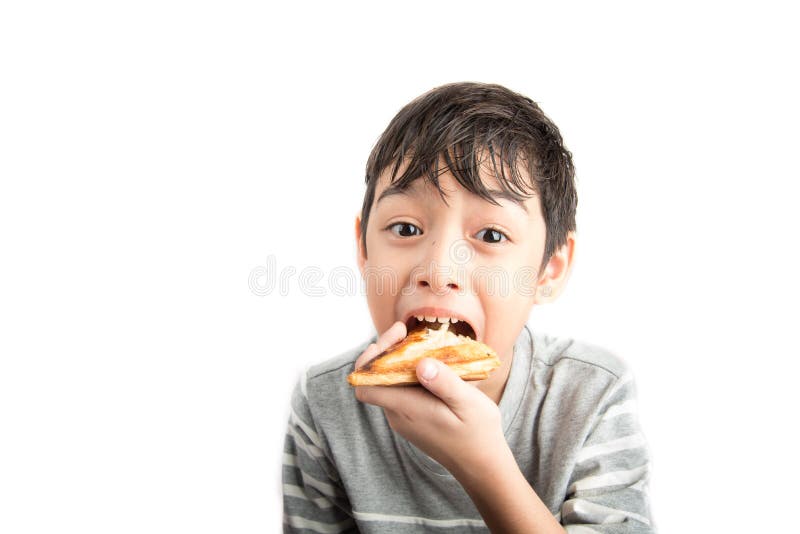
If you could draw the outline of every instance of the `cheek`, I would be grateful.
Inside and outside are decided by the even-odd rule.
[[[367,297],[367,302],[371,318],[374,326],[379,335],[386,331],[393,323],[394,317],[394,303],[391,297],[385,294],[371,292],[368,288]]]
[[[362,275],[369,309],[374,325],[379,334],[387,330],[396,320],[397,302],[406,282],[403,268],[395,261],[387,261],[387,255],[383,253],[380,246],[376,246],[369,250],[368,259],[365,263]]]
[[[394,300],[402,291],[407,285],[409,276],[408,270],[396,256],[394,261],[383,261],[383,258],[377,254],[369,259],[365,264],[362,274],[364,281],[366,292],[369,299],[376,302],[388,302]]]
[[[376,293],[382,296],[397,295],[406,285],[415,267],[414,258],[414,250],[409,247],[393,247],[379,240],[368,241],[368,257],[364,264],[364,277],[369,295]]]
[[[527,322],[534,302],[535,286],[531,287],[536,275],[536,269],[530,267],[520,273],[512,269],[506,271],[507,277],[503,278],[503,287],[497,282],[494,287],[485,284],[482,289],[481,300],[486,320],[485,327],[485,341],[496,350],[503,354],[510,354],[517,338],[522,329]]]
[[[486,315],[486,326],[498,332],[512,331],[520,325],[525,323],[531,308],[532,299],[524,298],[520,298],[515,296],[502,299],[495,299],[489,303],[485,303],[483,307]]]

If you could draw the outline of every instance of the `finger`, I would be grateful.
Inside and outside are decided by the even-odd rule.
[[[478,389],[471,387],[445,364],[432,358],[425,358],[418,363],[416,370],[418,378],[424,387],[444,402],[457,415],[461,409],[473,401],[475,395],[483,395]]]
[[[414,387],[407,387],[397,386],[393,387],[377,386],[359,386],[355,388],[356,398],[361,402],[381,407],[385,409],[396,410],[411,406],[417,406],[427,400],[432,398],[422,389]]]
[[[379,354],[376,343],[371,343],[357,359],[355,363],[355,368],[358,369],[359,368]]]
[[[397,321],[378,338],[375,343],[370,344],[365,350],[357,359],[355,363],[355,368],[359,368],[378,355],[397,342],[406,337],[406,325],[400,321]]]
[[[397,321],[385,332],[380,336],[376,342],[379,352],[383,352],[392,345],[406,337],[407,333],[405,324],[401,321]]]

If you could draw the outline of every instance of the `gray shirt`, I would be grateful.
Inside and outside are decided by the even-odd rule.
[[[653,532],[647,496],[648,454],[637,420],[634,384],[623,362],[600,348],[568,340],[533,334],[525,327],[516,341],[509,378],[499,405],[505,437],[521,470],[542,501],[570,533],[607,532]],[[357,357],[372,340],[344,354],[309,369],[294,391],[283,459],[284,531],[325,533],[489,532],[480,515],[463,488],[444,468],[390,429],[381,408],[358,402],[346,379]]]

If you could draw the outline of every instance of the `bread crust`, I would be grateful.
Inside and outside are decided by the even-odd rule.
[[[373,385],[381,385],[386,386],[415,384],[419,383],[416,373],[416,366],[422,358],[434,358],[446,364],[463,380],[482,380],[488,378],[490,372],[500,366],[500,360],[494,351],[486,345],[466,337],[447,332],[447,326],[438,331],[425,329],[412,332],[405,338],[371,360],[348,376],[348,381],[352,386]]]

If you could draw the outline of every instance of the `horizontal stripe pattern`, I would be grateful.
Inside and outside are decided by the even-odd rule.
[[[597,411],[598,415],[582,446],[575,454],[572,476],[567,488],[567,499],[561,507],[561,522],[569,533],[589,533],[652,532],[647,492],[647,482],[649,474],[649,463],[646,440],[639,427],[635,387],[630,374],[626,373],[606,389]]]
[[[282,486],[284,510],[284,532],[319,533],[323,534],[344,532],[355,528],[355,521],[347,512],[349,506],[344,489],[337,485],[337,474],[324,449],[324,442],[310,421],[313,421],[299,384],[293,394],[283,455],[283,482]]]
[[[568,494],[575,494],[579,492],[584,491],[601,488],[611,488],[621,486],[628,486],[637,482],[646,475],[648,468],[647,464],[639,467],[628,470],[607,472],[599,475],[591,476],[581,479],[571,484],[568,490]]]
[[[306,518],[294,515],[284,515],[284,522],[292,528],[299,529],[309,530],[316,533],[325,534],[338,534],[354,526],[354,522],[351,518],[335,523],[328,523],[306,519]]]
[[[634,415],[638,413],[638,404],[635,399],[630,399],[619,404],[612,405],[605,413],[602,417],[600,421],[608,421],[619,416],[632,414]]]
[[[411,534],[417,532],[488,532],[487,527],[465,495],[450,478],[429,476],[422,462],[401,447],[378,410],[356,403],[350,388],[346,387],[346,376],[352,366],[352,359],[341,358],[330,364],[315,366],[303,373],[293,393],[283,458],[284,532],[299,533],[358,532],[377,534]],[[522,397],[515,426],[523,431],[508,437],[512,451],[537,451],[519,467],[568,533],[579,534],[651,533],[647,487],[649,463],[645,439],[639,428],[635,386],[626,367],[601,354],[594,365],[594,352],[564,344],[558,350],[570,350],[563,357],[556,355],[546,367],[535,368],[530,377],[548,389],[546,397]],[[544,340],[537,346],[546,348],[548,341]]]
[[[568,534],[601,534],[599,531],[584,525],[566,525],[565,529]]]
[[[289,484],[283,484],[283,493],[284,497],[291,497],[303,499],[312,503],[319,508],[324,509],[331,508],[333,505],[329,499],[325,497],[309,497],[302,488],[298,486]]]
[[[289,431],[290,434],[298,448],[308,455],[316,458],[320,458],[324,456],[323,452],[320,448],[306,440],[306,437],[300,432],[298,428],[294,426],[290,426]]]
[[[294,409],[290,409],[290,423],[299,427],[308,438],[309,442],[321,451],[322,447],[320,438],[316,431],[298,417]]]
[[[596,457],[644,447],[645,443],[644,436],[639,433],[594,445],[585,447],[577,454],[576,463],[581,463]]]
[[[340,491],[332,485],[317,479],[309,474],[304,472],[300,472],[302,483],[306,486],[315,489],[320,493],[328,497],[333,498],[340,496]]]
[[[646,525],[650,525],[650,520],[646,517],[634,512],[618,509],[581,499],[572,499],[565,502],[562,508],[563,520],[573,523],[603,524],[622,523],[629,519],[635,520]]]
[[[354,511],[353,516],[360,521],[372,522],[376,521],[394,523],[410,524],[431,527],[445,528],[468,527],[485,527],[485,523],[483,520],[467,519],[434,519],[415,516],[393,515],[385,514],[360,512]]]

